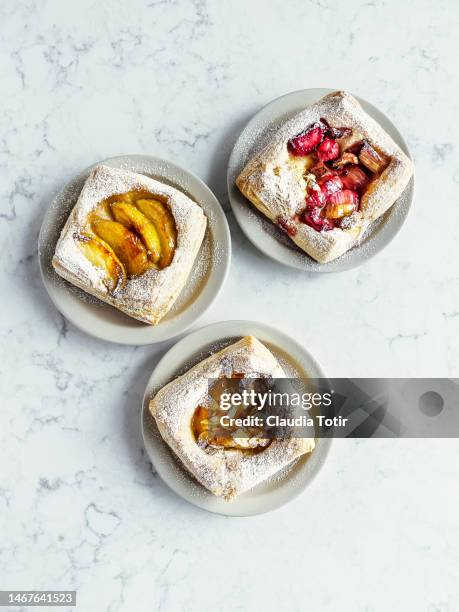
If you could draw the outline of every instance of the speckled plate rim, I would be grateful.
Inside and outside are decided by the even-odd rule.
[[[160,342],[174,337],[182,333],[200,318],[216,299],[224,284],[228,275],[231,259],[231,237],[226,217],[218,200],[206,184],[198,177],[191,172],[171,162],[157,157],[145,155],[123,155],[109,158],[91,165],[72,179],[56,194],[46,212],[42,224],[38,241],[39,262],[42,279],[51,300],[59,311],[76,327],[86,333],[101,340],[128,345],[146,345]],[[77,199],[70,201],[64,218],[57,204],[64,194],[75,192],[77,197],[84,181],[95,166],[101,163],[115,167],[120,167],[151,176],[175,186],[188,194],[201,205],[208,218],[208,229],[211,233],[212,249],[218,244],[219,256],[214,258],[204,285],[190,305],[170,320],[166,318],[156,326],[150,326],[135,320],[107,304],[95,298],[85,301],[79,297],[79,291],[58,276],[52,267],[51,261],[60,229]]]
[[[357,267],[372,258],[386,247],[401,229],[414,199],[415,189],[415,179],[413,175],[404,192],[389,210],[378,220],[372,226],[364,237],[361,246],[357,246],[333,261],[323,264],[317,262],[303,252],[246,199],[235,185],[235,180],[249,159],[252,151],[266,136],[272,126],[280,125],[309,105],[337,89],[319,88],[309,88],[288,93],[270,102],[254,115],[240,134],[232,151],[228,164],[227,183],[230,203],[236,219],[241,229],[248,239],[265,255],[277,262],[293,268],[316,273],[325,273],[345,271]],[[403,137],[389,118],[380,110],[359,96],[355,96],[366,112],[380,124],[411,159],[411,155]],[[247,142],[251,143],[247,153]]]
[[[211,513],[237,517],[252,516],[272,511],[286,504],[302,493],[321,469],[327,458],[331,444],[331,439],[318,439],[313,454],[301,458],[286,470],[282,479],[270,481],[261,484],[230,502],[226,502],[210,493],[192,477],[180,463],[162,438],[148,407],[149,401],[160,388],[179,375],[209,355],[209,345],[226,340],[234,341],[246,335],[253,335],[268,345],[271,350],[284,358],[287,354],[290,361],[300,372],[304,371],[311,377],[325,377],[323,369],[312,355],[301,345],[284,333],[268,325],[252,321],[236,320],[215,323],[196,330],[179,341],[163,356],[154,369],[147,384],[142,403],[141,420],[142,434],[145,448],[155,470],[168,487],[188,502]]]

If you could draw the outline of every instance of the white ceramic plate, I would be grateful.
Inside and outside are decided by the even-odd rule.
[[[254,335],[267,346],[281,362],[284,369],[290,377],[326,377],[321,368],[309,352],[288,336],[266,325],[249,321],[227,321],[213,324],[197,330],[181,340],[167,352],[155,368],[148,382],[144,396],[142,414],[142,429],[145,448],[154,468],[166,484],[176,493],[192,504],[211,512],[231,516],[248,516],[264,513],[275,509],[285,504],[301,493],[320,469],[326,459],[331,443],[330,439],[318,439],[313,453],[300,458],[268,480],[230,502],[225,501],[209,492],[190,475],[163,440],[148,407],[149,401],[160,388],[211,354],[247,335]]]
[[[389,210],[369,228],[360,245],[355,247],[337,259],[325,264],[318,263],[300,249],[278,228],[246,199],[235,185],[235,180],[253,154],[263,147],[277,128],[306,107],[334,90],[314,88],[292,92],[271,102],[256,114],[243,130],[234,147],[229,161],[228,174],[228,189],[230,202],[235,216],[242,230],[249,240],[266,255],[285,265],[310,272],[334,272],[347,270],[356,267],[380,252],[396,235],[405,221],[414,197],[414,176],[410,181],[403,194]],[[411,157],[407,146],[400,133],[388,117],[370,103],[356,96],[365,111],[381,125],[407,155]]]
[[[143,345],[159,342],[175,336],[184,331],[200,317],[216,298],[226,279],[231,259],[231,241],[226,217],[217,199],[206,185],[192,173],[172,163],[155,157],[140,155],[129,155],[107,159],[100,163],[141,173],[177,187],[200,205],[207,216],[208,224],[204,240],[188,281],[171,310],[157,326],[151,326],[138,321],[65,281],[55,273],[51,263],[56,244],[63,226],[81,191],[84,182],[95,164],[79,174],[59,192],[52,202],[44,218],[39,237],[39,260],[43,281],[51,299],[62,314],[77,327],[89,334],[103,340],[124,344]]]

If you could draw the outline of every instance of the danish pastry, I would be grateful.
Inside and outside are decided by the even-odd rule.
[[[246,166],[236,180],[237,187],[251,203],[276,224],[303,250],[321,264],[338,257],[357,244],[370,224],[392,206],[405,188],[413,172],[411,161],[375,120],[365,113],[356,99],[346,92],[334,92],[308,107],[282,126],[267,145]]]
[[[68,281],[138,320],[154,325],[158,323],[170,309],[186,282],[203,240],[207,220],[199,205],[175,188],[140,174],[99,164],[91,173],[84,185],[77,202],[69,216],[58,241],[52,263],[57,273]]]
[[[235,378],[285,378],[285,373],[274,356],[262,343],[252,336],[247,336],[205,359],[162,388],[150,402],[149,407],[162,437],[192,475],[205,487],[214,494],[230,500],[265,480],[300,456],[313,451],[315,443],[313,438],[291,438],[267,440],[263,438],[209,438],[208,409],[209,394],[215,398],[214,392],[209,388],[209,379],[215,380],[215,385],[224,380]]]

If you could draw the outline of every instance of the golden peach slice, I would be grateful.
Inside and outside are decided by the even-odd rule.
[[[97,238],[87,234],[75,233],[74,237],[86,258],[95,266],[105,271],[106,276],[104,282],[110,293],[114,293],[119,289],[123,287],[126,281],[126,272],[123,265],[108,244],[106,244]]]
[[[155,226],[146,216],[131,203],[123,201],[113,202],[111,209],[115,220],[137,233],[143,241],[154,263],[157,263],[161,254],[161,245],[159,236]]]
[[[149,267],[149,263],[146,249],[140,239],[124,225],[115,221],[100,219],[94,219],[92,225],[95,233],[110,246],[124,265],[127,271],[129,276],[138,276],[144,273]]]
[[[140,195],[146,192],[142,192],[133,190],[131,191],[119,194],[115,194],[107,198],[105,201],[108,205],[110,205],[116,202],[122,202],[133,203],[140,197],[144,196]]]
[[[196,409],[192,419],[192,429],[197,439],[200,434],[209,429],[209,420],[208,422],[209,414],[209,410],[201,406],[197,406],[199,407]]]
[[[166,205],[159,201],[154,199],[138,199],[136,203],[137,208],[155,225],[161,244],[161,256],[159,262],[159,266],[163,268],[169,265],[172,261],[176,246],[177,240],[177,234],[174,217],[169,210]]]

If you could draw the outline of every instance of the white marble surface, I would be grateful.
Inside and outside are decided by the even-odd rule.
[[[230,276],[222,296],[198,325],[229,318],[253,319],[277,325],[306,344],[332,376],[459,376],[458,168],[458,109],[457,34],[459,6],[454,0],[387,1],[275,0],[146,0],[118,1],[2,0],[0,5],[1,85],[0,143],[2,272],[0,281],[1,307],[2,399],[0,441],[0,589],[77,588],[80,611],[271,610],[449,612],[458,610],[459,518],[457,441],[369,441],[336,443],[324,471],[301,498],[273,514],[251,519],[229,519],[209,515],[182,502],[153,475],[142,449],[139,426],[140,397],[155,361],[173,342],[142,348],[113,346],[89,338],[64,321],[50,303],[39,278],[36,247],[38,228],[52,194],[80,168],[111,155],[136,152],[162,155],[190,168],[209,183],[228,211],[225,183],[226,165],[233,142],[249,117],[268,101],[291,90],[319,86],[345,88],[370,100],[389,114],[404,133],[417,163],[417,198],[407,223],[392,245],[362,268],[339,275],[309,277],[269,262],[247,242],[229,214],[235,251]]]

